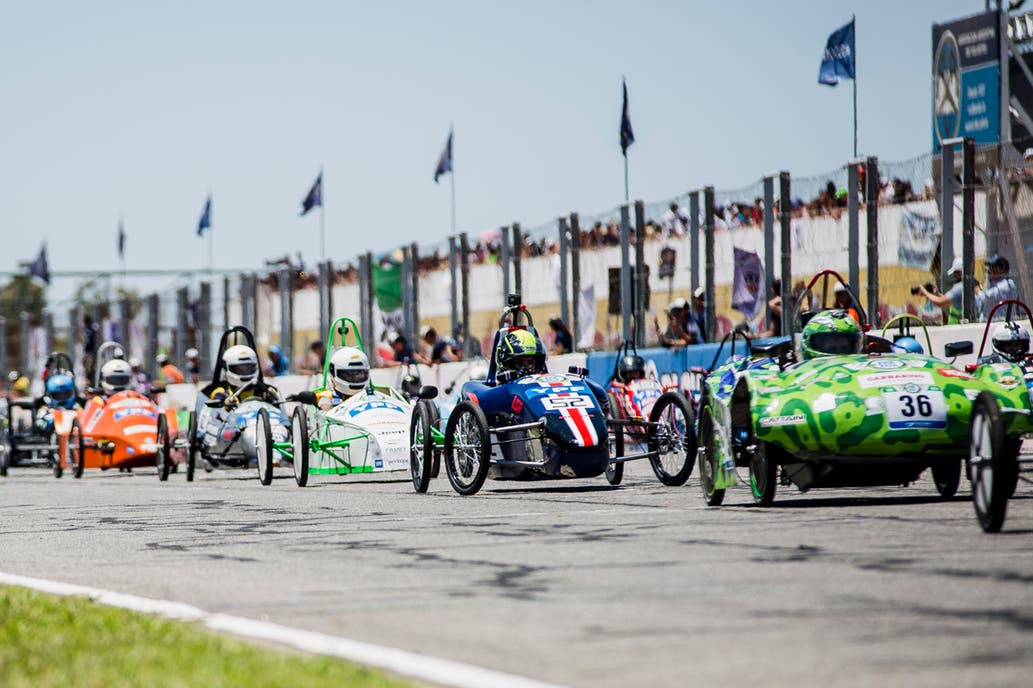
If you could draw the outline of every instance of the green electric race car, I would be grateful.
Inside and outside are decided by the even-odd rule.
[[[970,420],[975,405],[978,410],[994,401],[1003,406],[1010,406],[987,382],[929,355],[912,336],[897,341],[867,333],[866,316],[848,286],[835,271],[823,271],[814,277],[795,305],[793,332],[800,332],[800,352],[798,357],[789,340],[734,358],[705,377],[700,404],[698,455],[704,498],[709,505],[721,504],[726,489],[735,485],[742,468],[756,504],[771,505],[778,485],[796,485],[801,491],[821,487],[905,485],[912,482],[930,468],[939,494],[949,499],[958,489],[963,461],[969,458]],[[947,344],[947,357],[972,353],[971,342]],[[823,279],[819,308],[814,288]],[[835,301],[825,306],[831,293]]]

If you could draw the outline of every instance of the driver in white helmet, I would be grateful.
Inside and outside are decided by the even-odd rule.
[[[990,356],[984,356],[980,363],[1005,362],[1018,363],[1030,355],[1030,332],[1023,326],[1011,320],[996,327],[991,340],[994,354]]]
[[[318,405],[324,410],[329,409],[363,390],[369,384],[370,376],[370,368],[368,358],[364,352],[358,348],[349,346],[338,349],[331,356],[328,369],[328,377],[331,383],[331,387],[318,390],[315,394]]]
[[[131,365],[127,361],[120,359],[112,359],[103,364],[100,371],[100,384],[104,397],[109,397],[115,393],[131,389],[133,385],[133,373]]]
[[[278,399],[278,393],[275,388],[262,382],[259,375],[259,364],[257,354],[250,346],[237,344],[226,349],[222,357],[224,384],[213,389],[209,397],[214,400],[224,400],[226,404],[232,405],[254,396],[258,396],[274,404]]]

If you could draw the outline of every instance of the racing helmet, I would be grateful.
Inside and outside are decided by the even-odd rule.
[[[545,371],[545,351],[544,346],[534,334],[525,329],[514,329],[505,334],[500,341],[495,354],[496,362],[499,372],[511,371],[521,375],[528,375]]]
[[[130,365],[127,361],[120,359],[113,359],[106,362],[102,367],[100,371],[100,376],[101,386],[105,394],[109,395],[129,389],[132,379],[132,371]]]
[[[359,392],[368,384],[370,377],[370,367],[367,355],[361,350],[355,347],[342,347],[331,355],[328,371],[331,378],[334,390],[342,397],[349,397]]]
[[[71,409],[75,406],[76,400],[76,392],[74,382],[71,376],[65,373],[56,373],[48,377],[45,386],[46,394],[50,399],[52,403],[55,407],[67,409]]]
[[[633,380],[645,378],[645,362],[643,358],[636,354],[629,354],[622,357],[618,363],[618,375],[621,380],[627,382]]]
[[[856,354],[861,352],[863,344],[863,335],[857,322],[846,310],[834,309],[818,313],[810,319],[802,331],[801,352],[804,360],[822,356]]]
[[[911,336],[903,336],[898,338],[893,342],[892,349],[895,353],[905,353],[924,354],[924,349],[918,340]]]
[[[1014,322],[1005,322],[996,328],[992,337],[992,345],[994,350],[1003,357],[1014,362],[1020,361],[1028,355],[1030,348],[1030,335],[1026,328]]]
[[[257,379],[259,370],[257,354],[253,349],[245,345],[238,344],[230,347],[223,353],[222,359],[225,369],[225,381],[234,387],[238,388]]]

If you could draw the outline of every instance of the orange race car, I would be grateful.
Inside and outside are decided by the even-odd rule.
[[[160,409],[147,397],[133,390],[133,375],[129,364],[120,358],[122,351],[121,346],[113,342],[107,342],[98,350],[95,386],[87,390],[89,397],[82,409],[73,414],[67,413],[56,423],[59,441],[59,457],[76,478],[81,477],[85,468],[115,468],[124,469],[155,465],[158,448],[156,440],[161,424],[171,433],[176,433],[178,426],[175,411],[171,409]]]

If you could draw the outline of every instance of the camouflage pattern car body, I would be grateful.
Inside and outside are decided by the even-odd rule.
[[[715,370],[705,381],[703,405],[708,406],[713,419],[715,466],[714,487],[721,490],[736,483],[733,437],[742,443],[761,440],[784,454],[783,463],[828,462],[883,464],[899,461],[914,464],[918,473],[939,458],[954,460],[966,456],[971,406],[979,392],[994,387],[935,358],[911,354],[861,354],[818,357],[780,369],[777,359],[738,359]],[[1011,394],[1011,404],[1023,403],[1018,394]]]
[[[1005,434],[1012,435],[1033,432],[1033,360],[1026,358],[1017,364],[1003,359],[985,362],[976,367],[972,374],[994,392],[1000,407]]]

